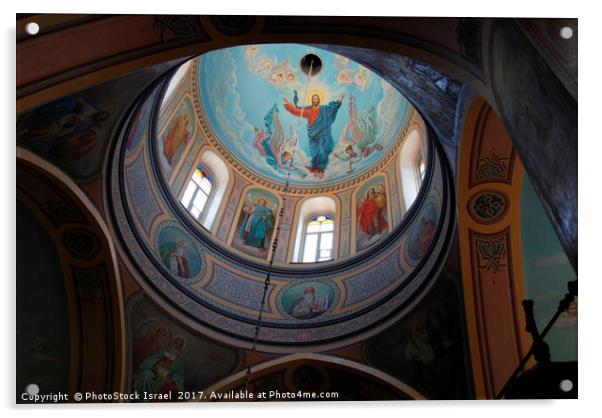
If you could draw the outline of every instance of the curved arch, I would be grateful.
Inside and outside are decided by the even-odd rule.
[[[115,248],[108,229],[97,209],[85,194],[67,175],[45,160],[24,149],[17,147],[17,199],[28,207],[48,232],[57,248],[63,269],[68,296],[69,314],[71,320],[70,333],[74,338],[71,347],[77,351],[73,353],[70,365],[71,382],[70,389],[81,392],[94,390],[103,392],[122,391],[125,383],[125,323],[122,285]]]
[[[369,380],[385,387],[394,392],[402,399],[424,400],[428,398],[407,384],[397,379],[386,373],[372,367],[348,359],[321,354],[313,353],[298,353],[284,356],[258,364],[252,368],[251,382],[255,381],[279,371],[285,370],[289,370],[297,366],[304,365],[324,366],[348,372],[355,375],[359,375]],[[246,369],[228,377],[204,390],[205,393],[222,393],[239,388],[244,387],[246,374]]]
[[[468,108],[461,139],[458,166],[457,192],[458,200],[458,232],[468,330],[473,364],[480,366],[472,368],[478,398],[492,398],[497,394],[529,348],[530,338],[522,325],[527,321],[519,302],[525,299],[521,242],[520,205],[524,168],[509,135],[499,116],[484,98],[478,96],[473,98]],[[507,210],[483,214],[476,203],[482,198],[493,194],[498,196]],[[502,253],[493,254],[492,259],[500,269],[493,269],[484,262],[479,250],[485,243],[495,243],[505,249]],[[498,341],[504,341],[504,348],[500,351]]]
[[[56,66],[45,50],[47,44],[43,38],[32,45],[27,45],[26,54],[22,53],[24,64],[22,79],[28,83],[24,93],[19,94],[18,107],[23,110],[79,90],[117,78],[126,74],[169,61],[177,65],[177,60],[213,50],[241,44],[287,43],[327,44],[374,49],[415,59],[443,69],[454,78],[468,82],[477,92],[491,98],[491,93],[485,80],[484,70],[463,58],[459,52],[442,46],[437,36],[454,39],[456,25],[461,23],[459,18],[424,18],[424,25],[418,25],[409,18],[370,18],[351,21],[347,18],[334,16],[317,19],[305,18],[304,23],[300,28],[295,17],[284,17],[291,19],[290,24],[278,22],[271,16],[254,16],[254,29],[232,36],[219,30],[210,16],[190,16],[189,24],[198,28],[198,34],[187,40],[182,39],[172,43],[157,42],[156,19],[163,16],[147,15],[142,20],[140,16],[116,16],[114,20],[105,18],[107,24],[77,25],[64,31],[65,37],[74,36],[72,28],[78,31],[78,40],[105,38],[118,28],[121,32],[136,34],[131,38],[145,45],[139,54],[128,54],[122,49],[131,50],[125,44],[129,39],[113,43],[114,47],[104,51],[107,56],[95,52],[90,55],[73,54],[69,43],[54,45],[65,51],[64,58],[60,64],[64,69],[59,76],[53,73],[54,83],[50,86],[42,82]],[[483,39],[487,36],[491,25],[489,18],[482,21]],[[40,24],[45,26],[52,25],[44,14],[35,17]],[[430,40],[425,40],[423,26],[432,27]],[[487,49],[481,51],[483,65],[487,64]],[[90,65],[100,61],[104,66]],[[81,74],[84,67],[86,72]]]
[[[339,234],[337,226],[338,226],[339,220],[337,216],[339,212],[337,202],[332,196],[316,196],[307,198],[298,204],[298,208],[296,220],[296,231],[294,239],[294,248],[292,262],[300,262],[302,255],[303,231],[309,217],[321,215],[327,215],[332,216],[335,220],[335,238]],[[333,258],[337,257],[337,240],[335,239],[333,254]]]

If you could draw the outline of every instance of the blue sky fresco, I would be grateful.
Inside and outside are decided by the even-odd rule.
[[[267,132],[265,118],[274,106],[284,132],[285,141],[280,150],[295,150],[291,182],[298,185],[315,184],[316,178],[304,167],[310,163],[307,129],[307,121],[292,115],[283,108],[283,98],[293,101],[294,90],[298,91],[299,107],[310,105],[311,94],[319,93],[322,105],[338,99],[342,94],[346,95],[332,125],[332,134],[335,144],[321,183],[334,183],[364,172],[388,152],[405,124],[412,108],[409,102],[389,84],[364,67],[343,57],[317,48],[295,44],[268,44],[236,47],[209,52],[199,58],[199,80],[201,100],[208,119],[219,138],[239,160],[258,173],[282,182],[286,181],[287,169],[268,160],[257,148],[257,130]],[[317,54],[324,63],[319,73],[310,77],[300,69],[301,58],[309,53]],[[355,102],[356,115],[353,119],[354,126],[359,127],[362,142],[354,141],[358,136],[342,135],[351,118],[351,96]],[[353,157],[351,173],[346,149],[351,143],[357,155]]]
[[[529,179],[526,175],[523,182],[521,209],[523,261],[526,297],[535,301],[534,309],[537,325],[541,332],[549,320],[554,314],[559,302],[567,291],[566,282],[575,280],[576,276],[559,242],[557,237]],[[577,314],[575,306],[574,312],[562,314],[546,338],[549,345],[553,361],[570,361],[577,360]]]

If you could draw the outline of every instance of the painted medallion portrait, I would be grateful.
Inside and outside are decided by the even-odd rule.
[[[298,319],[310,319],[315,318],[323,314],[334,303],[334,292],[331,287],[324,283],[320,282],[305,282],[294,285],[287,289],[281,297],[281,303],[284,310],[291,316]]]
[[[172,226],[167,226],[161,230],[158,239],[158,249],[161,261],[166,268],[171,272],[173,276],[186,279],[195,277],[200,271],[202,264],[201,258],[196,247],[188,236],[179,229]]]

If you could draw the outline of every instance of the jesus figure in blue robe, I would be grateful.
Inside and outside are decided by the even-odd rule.
[[[310,166],[305,166],[316,177],[322,179],[324,175],[324,171],[328,165],[329,156],[334,148],[334,141],[331,131],[331,127],[335,120],[338,111],[344,98],[344,93],[338,100],[333,101],[326,105],[320,105],[320,99],[319,95],[315,94],[311,97],[312,105],[308,107],[298,108],[295,99],[295,104],[291,103],[288,99],[284,98],[284,108],[292,114],[304,118],[308,119],[307,129],[309,140],[309,152],[311,159]]]

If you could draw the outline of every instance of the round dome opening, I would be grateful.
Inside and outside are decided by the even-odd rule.
[[[266,262],[272,259],[277,264],[328,262],[349,258],[368,249],[390,234],[402,221],[419,192],[427,170],[428,150],[425,129],[419,129],[421,119],[409,102],[386,81],[365,67],[343,56],[310,46],[294,44],[269,44],[240,46],[208,52],[185,63],[174,73],[164,93],[157,123],[157,161],[171,192],[206,234],[240,255]],[[315,218],[328,217],[330,223],[317,225]]]

